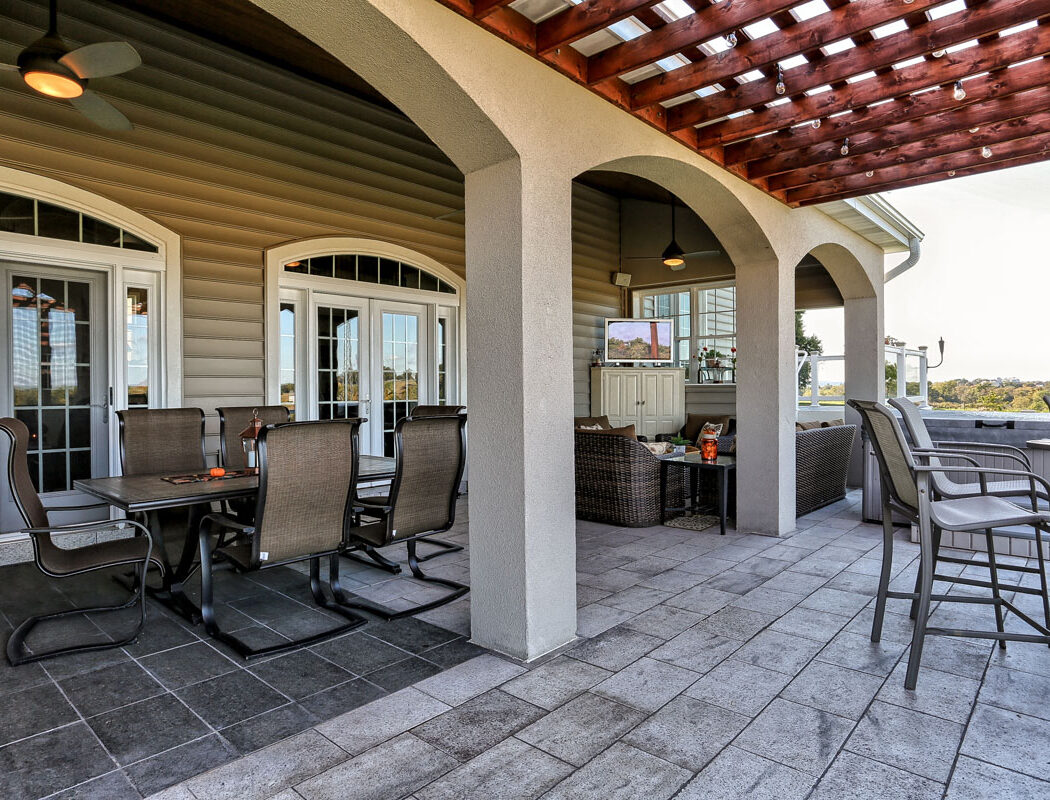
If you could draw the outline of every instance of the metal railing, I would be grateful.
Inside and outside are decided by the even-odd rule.
[[[927,407],[929,394],[927,354],[925,350],[891,346],[885,346],[886,362],[886,397],[906,398],[922,407]],[[810,354],[798,349],[796,353],[796,376],[800,373],[806,363],[810,365],[809,382],[805,390],[799,392],[796,401],[798,406],[843,405],[846,399],[844,394],[824,394],[820,393],[822,364],[826,369],[831,363],[842,363],[844,372],[845,355]],[[844,377],[842,383],[844,389]]]

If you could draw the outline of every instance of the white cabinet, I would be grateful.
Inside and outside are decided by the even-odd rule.
[[[634,424],[636,433],[652,438],[661,433],[675,433],[685,422],[685,370],[681,368],[636,368],[592,367],[591,372],[591,416],[607,415],[613,428]]]

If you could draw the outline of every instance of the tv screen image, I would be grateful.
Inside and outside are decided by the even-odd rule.
[[[606,323],[606,358],[610,361],[627,361],[668,362],[672,361],[672,321],[665,319],[608,319]]]

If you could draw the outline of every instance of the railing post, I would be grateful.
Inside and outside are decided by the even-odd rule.
[[[819,365],[822,357],[814,353],[811,358],[810,391],[810,404],[811,408],[819,405]]]
[[[928,367],[928,358],[925,350],[920,350],[919,359],[919,383],[920,405],[924,407],[929,405]]]
[[[896,396],[907,398],[907,372],[906,353],[904,348],[897,348],[897,379]]]

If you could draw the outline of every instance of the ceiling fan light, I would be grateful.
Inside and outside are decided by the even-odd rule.
[[[71,99],[79,97],[84,93],[84,87],[82,83],[74,78],[53,72],[42,70],[28,70],[23,75],[23,79],[29,87],[42,94],[52,97],[64,99]]]
[[[661,258],[664,265],[670,267],[675,267],[683,265],[685,263],[683,250],[674,239],[663,252]]]

